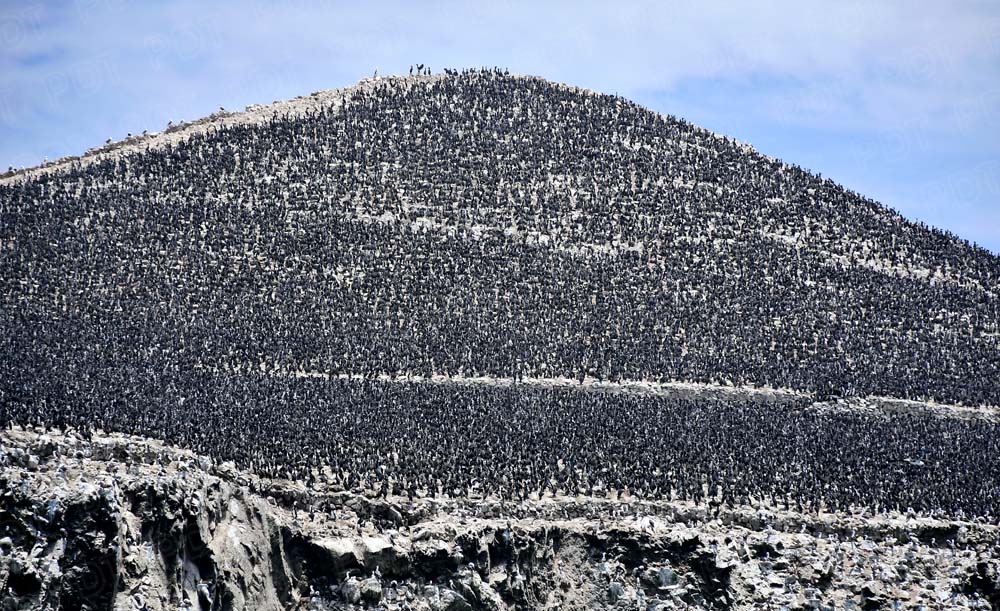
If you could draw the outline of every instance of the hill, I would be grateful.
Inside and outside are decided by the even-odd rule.
[[[889,399],[978,407],[1000,405],[1000,259],[953,236],[915,223],[836,184],[672,117],[659,115],[623,99],[496,71],[449,72],[445,75],[367,80],[352,88],[216,117],[3,179],[0,189],[2,300],[3,420],[31,425],[89,427],[152,436],[269,474],[384,494],[495,494],[517,498],[558,493],[616,493],[737,503],[763,498],[807,508],[856,506],[990,514],[1000,496],[996,425],[984,419],[943,418],[922,411],[869,413],[855,407]]]

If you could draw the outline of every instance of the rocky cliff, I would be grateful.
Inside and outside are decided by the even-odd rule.
[[[748,506],[731,510],[709,504],[556,498],[513,504],[492,500],[371,498],[264,479],[154,441],[115,435],[79,435],[16,429],[3,433],[0,522],[0,605],[4,609],[226,610],[331,609],[421,609],[632,608],[636,609],[859,608],[1000,608],[997,525],[901,515],[803,515]]]

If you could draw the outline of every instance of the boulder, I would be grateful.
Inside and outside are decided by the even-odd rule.
[[[471,605],[468,602],[462,595],[455,591],[445,588],[441,588],[440,593],[439,608],[442,611],[468,611],[472,609]]]
[[[374,604],[380,602],[383,596],[383,589],[380,581],[374,576],[363,581],[360,587],[360,597],[367,602]]]
[[[619,581],[614,581],[609,584],[608,589],[608,598],[612,603],[616,603],[625,595],[625,591],[623,586]]]
[[[665,566],[660,568],[657,575],[658,588],[667,588],[678,583],[679,579],[675,571],[669,566]]]
[[[361,565],[360,560],[356,547],[355,540],[348,538],[324,538],[315,540],[316,545],[327,554],[329,562],[336,571],[340,571],[349,568]]]
[[[346,603],[357,604],[361,602],[362,593],[361,582],[357,578],[351,577],[346,580],[340,587],[340,593]]]

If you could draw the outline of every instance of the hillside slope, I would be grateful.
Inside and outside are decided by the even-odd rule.
[[[265,473],[377,493],[420,495],[488,493],[524,499],[560,492],[602,496],[620,490],[648,497],[741,503],[763,498],[804,509],[859,507],[991,515],[1000,499],[1000,438],[994,424],[915,413],[878,414],[813,406],[843,397],[842,406],[868,406],[879,397],[977,406],[1000,405],[1000,259],[957,238],[919,225],[834,184],[671,117],[662,116],[619,98],[492,70],[367,80],[357,86],[203,121],[44,168],[5,177],[0,185],[0,423],[103,429],[155,437]],[[731,398],[706,400],[700,389],[735,389]]]
[[[101,359],[198,363],[204,366],[391,373],[395,372],[687,380],[980,404],[999,402],[998,259],[949,236],[914,224],[835,185],[686,124],[613,97],[586,93],[536,79],[475,72],[459,76],[378,80],[344,95],[341,102],[263,121],[218,127],[142,153],[121,155],[77,169],[44,174],[1,186],[5,321],[13,331],[6,349],[23,349],[35,359],[59,352],[64,364],[97,366]]]

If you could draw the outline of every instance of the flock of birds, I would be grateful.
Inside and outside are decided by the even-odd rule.
[[[1000,403],[1000,259],[951,235],[912,222],[823,178],[756,153],[748,147],[625,101],[499,70],[448,71],[438,76],[419,66],[418,76],[375,78],[347,91],[338,104],[192,132],[183,140],[0,183],[1,357],[7,368],[0,386],[0,417],[4,423],[105,428],[159,437],[269,474],[388,494],[495,494],[510,499],[557,493],[620,494],[733,503],[765,498],[812,509],[862,507],[989,515],[1000,499],[997,429],[993,423],[913,414],[882,417],[749,402],[638,396],[530,387],[426,383],[430,376],[706,383],[797,391],[818,399],[878,396],[976,406]]]

